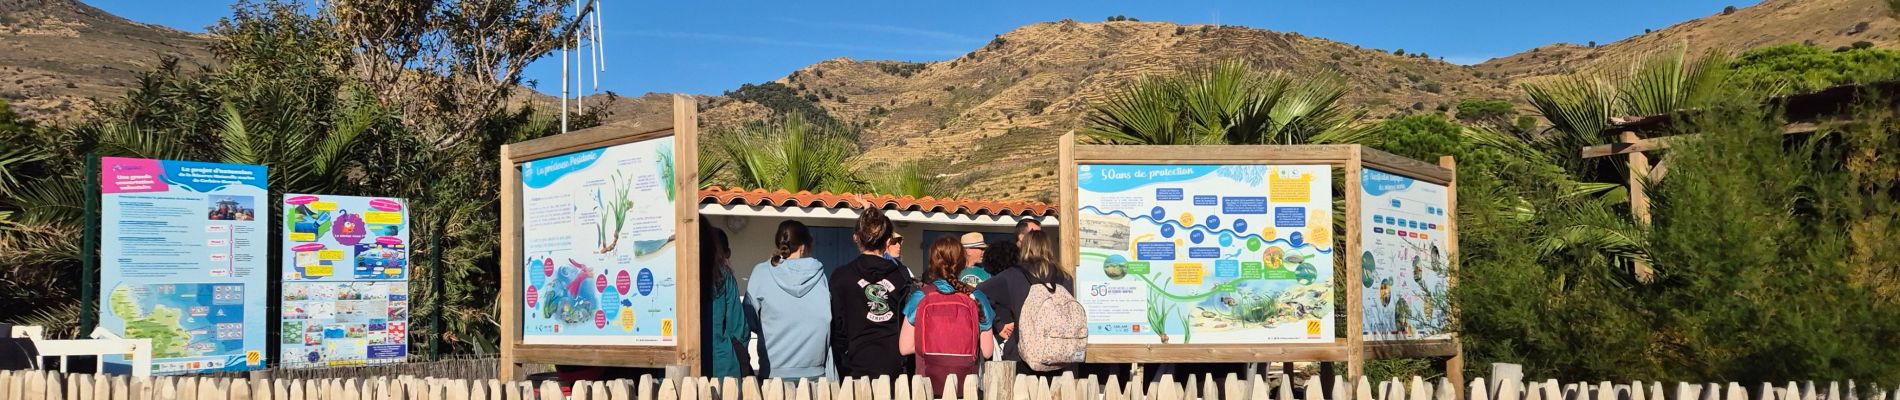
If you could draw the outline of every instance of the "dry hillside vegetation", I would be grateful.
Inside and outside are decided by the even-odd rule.
[[[206,38],[169,28],[130,21],[73,0],[0,0],[0,98],[10,103],[16,111],[33,118],[58,120],[80,115],[92,108],[91,98],[109,99],[123,94],[126,89],[137,84],[135,74],[155,68],[163,57],[179,58],[187,65],[211,59]]]
[[[1245,60],[1260,68],[1341,75],[1351,88],[1345,102],[1364,108],[1370,121],[1413,112],[1434,112],[1468,98],[1506,99],[1523,105],[1515,84],[1536,77],[1623,65],[1651,52],[1687,46],[1692,53],[1715,49],[1736,53],[1760,46],[1805,42],[1829,48],[1865,41],[1879,47],[1900,47],[1900,24],[1884,0],[1769,0],[1748,8],[1710,10],[1712,15],[1599,46],[1554,44],[1468,67],[1386,49],[1369,49],[1314,37],[1242,27],[1126,21],[1095,23],[1066,21],[1032,24],[995,37],[990,43],[955,59],[925,63],[832,59],[799,69],[775,81],[839,121],[862,126],[860,168],[882,168],[919,160],[928,172],[945,178],[943,190],[955,196],[1045,200],[1053,199],[1054,139],[1077,127],[1093,101],[1142,78],[1227,59]],[[135,73],[154,67],[165,55],[191,61],[210,59],[204,38],[170,29],[128,21],[71,0],[0,0],[0,96],[31,117],[61,119],[84,113],[90,97],[109,98],[136,84]],[[669,123],[670,96],[647,95],[619,99],[604,129],[648,130]],[[702,120],[713,126],[762,119],[774,112],[767,105],[721,96],[701,98]],[[534,103],[551,108],[559,99],[524,91],[513,104]]]
[[[1568,43],[1548,45],[1474,66],[1477,71],[1518,82],[1543,76],[1581,72],[1603,72],[1607,68],[1621,68],[1653,52],[1686,48],[1691,55],[1720,50],[1733,55],[1755,48],[1786,44],[1804,43],[1827,48],[1835,48],[1865,41],[1881,48],[1900,48],[1900,23],[1887,0],[1766,0],[1754,6],[1734,9],[1712,9],[1709,15],[1592,48]]]
[[[1342,75],[1353,88],[1345,101],[1367,108],[1369,117],[1381,117],[1453,106],[1462,98],[1509,98],[1510,92],[1501,80],[1480,77],[1465,67],[1416,56],[1403,56],[1313,37],[1250,28],[1146,22],[1087,23],[1065,21],[1029,25],[998,36],[983,47],[955,59],[928,63],[835,59],[802,68],[777,81],[804,96],[841,121],[863,126],[861,168],[877,168],[920,159],[930,172],[943,176],[950,194],[969,197],[1052,200],[1055,139],[1078,126],[1090,103],[1138,79],[1224,59],[1244,59],[1261,68]],[[710,124],[735,123],[768,113],[761,105],[719,97],[707,99],[705,121]],[[651,96],[623,101],[636,104],[659,98]]]

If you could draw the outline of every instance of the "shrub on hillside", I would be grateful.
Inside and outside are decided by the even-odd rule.
[[[1812,46],[1795,44],[1763,48],[1744,53],[1730,64],[1734,72],[1733,82],[1736,86],[1785,93],[1809,92],[1840,84],[1861,83],[1900,78],[1900,51],[1868,48],[1831,52]]]

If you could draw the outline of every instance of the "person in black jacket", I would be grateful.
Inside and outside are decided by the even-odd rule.
[[[914,284],[909,271],[884,256],[885,249],[895,244],[895,227],[878,209],[863,209],[853,236],[862,253],[833,272],[829,279],[831,294],[832,325],[830,343],[839,375],[843,377],[872,377],[880,375],[897,375],[906,373],[906,357],[899,352],[898,343],[903,323],[902,306]]]
[[[1033,371],[1023,361],[1018,346],[1017,323],[1022,315],[1029,290],[1032,286],[1047,282],[1059,285],[1061,291],[1073,287],[1072,279],[1057,265],[1058,260],[1053,242],[1043,230],[1021,231],[1019,238],[1020,263],[1015,267],[1002,271],[978,286],[977,290],[985,293],[991,302],[996,314],[994,326],[1000,327],[991,331],[1003,344],[1001,356],[1006,361],[1018,362],[1017,372],[1021,374],[1054,375],[1061,371],[1041,372]]]

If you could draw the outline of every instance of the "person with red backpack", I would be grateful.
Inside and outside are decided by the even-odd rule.
[[[927,285],[912,291],[906,302],[904,314],[906,318],[899,337],[899,352],[904,355],[915,355],[915,374],[929,378],[938,397],[946,391],[945,378],[954,374],[970,380],[980,369],[981,363],[994,352],[994,343],[989,339],[994,313],[987,296],[957,277],[966,264],[963,244],[956,238],[945,236],[933,242],[930,248],[930,263],[926,275]]]

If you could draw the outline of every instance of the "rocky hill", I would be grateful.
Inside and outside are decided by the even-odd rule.
[[[874,168],[916,160],[946,179],[946,188],[958,196],[1047,200],[1055,197],[1047,182],[1055,167],[1054,140],[1077,127],[1093,102],[1141,78],[1226,59],[1243,59],[1263,68],[1342,75],[1353,89],[1345,101],[1366,108],[1369,116],[1380,117],[1451,107],[1463,98],[1507,98],[1512,95],[1502,80],[1480,77],[1468,68],[1418,56],[1403,56],[1313,37],[1243,27],[1141,22],[1088,23],[1064,21],[1028,25],[998,36],[985,46],[953,60],[925,63],[832,59],[797,70],[777,81],[842,121],[863,125],[861,167]],[[711,124],[733,123],[766,114],[764,106],[718,95],[706,100],[704,120]],[[663,97],[623,98],[627,108],[652,108],[641,103]],[[632,119],[614,123],[625,126],[652,124],[645,118]]]
[[[1542,76],[1620,66],[1653,52],[1685,46],[1694,52],[1718,49],[1736,53],[1759,46],[1803,42],[1832,47],[1866,41],[1880,47],[1900,47],[1900,24],[1884,0],[1768,0],[1754,7],[1711,11],[1712,15],[1599,46],[1554,44],[1472,66],[1459,66],[1415,54],[1401,55],[1303,35],[1243,27],[1126,21],[1087,23],[1068,20],[1028,25],[997,36],[989,43],[955,59],[925,63],[831,59],[793,71],[777,81],[778,98],[818,109],[843,122],[863,126],[861,168],[878,168],[916,160],[946,179],[945,189],[957,196],[1046,200],[1053,199],[1054,139],[1078,127],[1090,106],[1113,90],[1145,77],[1227,59],[1244,59],[1262,68],[1343,75],[1352,89],[1346,100],[1375,119],[1448,108],[1466,97],[1520,100],[1515,84]],[[87,97],[112,97],[133,84],[134,73],[154,66],[163,55],[201,62],[210,59],[204,50],[205,38],[169,29],[128,21],[71,0],[0,0],[0,95],[30,115],[57,118],[84,112]],[[624,98],[613,106],[609,126],[639,130],[668,123],[669,96],[650,95]],[[702,119],[710,125],[733,124],[770,115],[768,106],[731,93],[702,99]],[[517,101],[557,104],[554,98],[528,93]]]
[[[155,68],[163,57],[175,57],[190,66],[211,60],[206,38],[169,28],[126,20],[94,7],[71,0],[0,0],[0,97],[12,105],[14,109],[29,117],[58,120],[82,114],[92,108],[91,98],[109,99],[121,95],[136,83],[136,73]]]
[[[1539,77],[1583,71],[1601,72],[1624,67],[1654,52],[1685,49],[1693,55],[1718,50],[1733,55],[1758,47],[1803,43],[1829,48],[1848,46],[1864,41],[1881,48],[1900,48],[1900,20],[1886,0],[1766,0],[1754,6],[1743,8],[1712,9],[1709,15],[1595,47],[1566,43],[1548,45],[1517,54],[1487,61],[1472,68],[1478,71],[1515,82]]]

